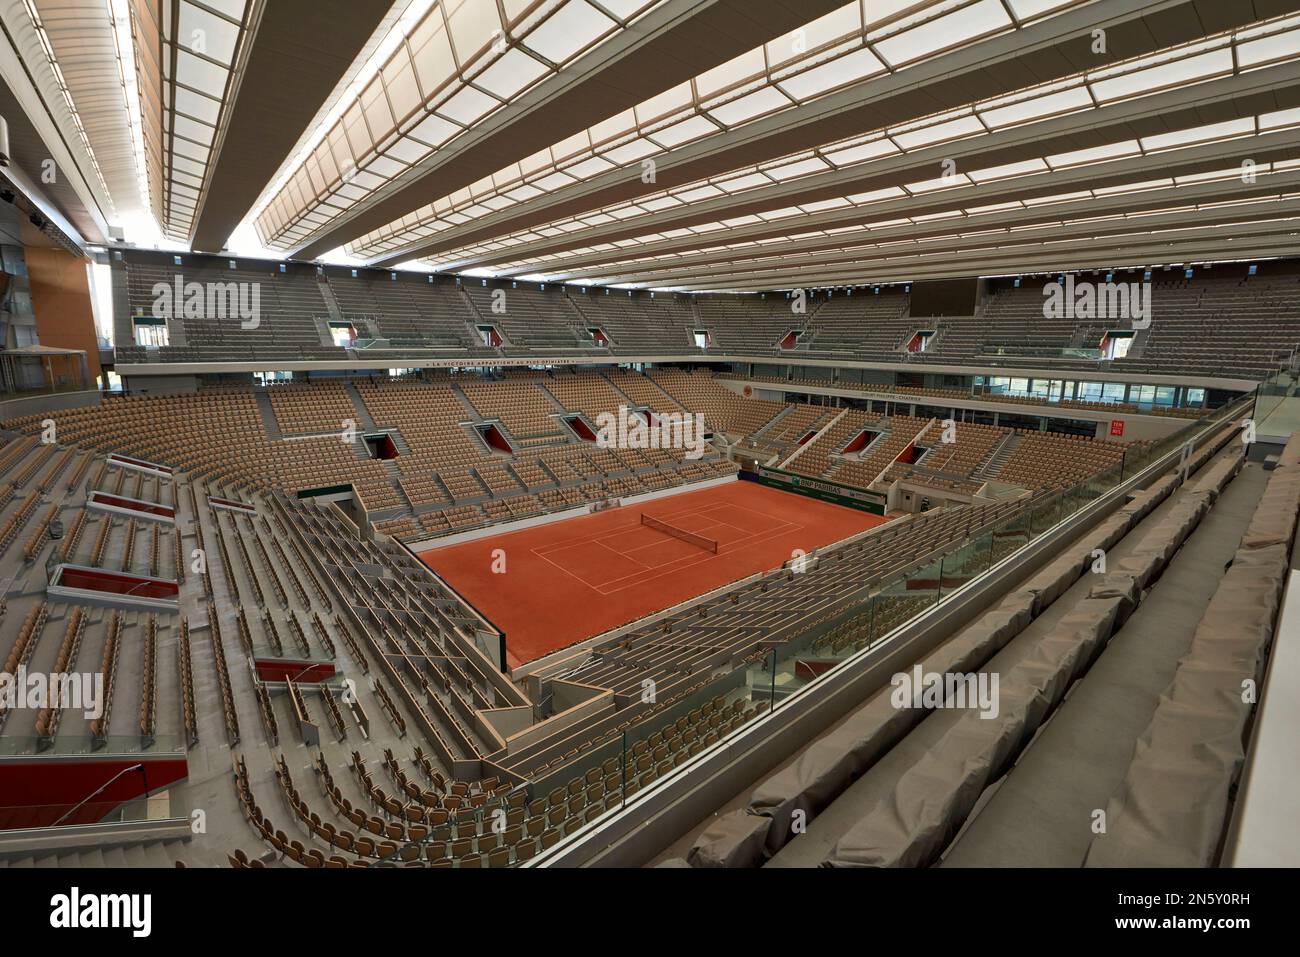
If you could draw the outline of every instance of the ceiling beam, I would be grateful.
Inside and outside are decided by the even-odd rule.
[[[842,6],[842,0],[668,0],[548,81],[542,83],[481,122],[314,233],[308,240],[287,251],[290,257],[311,259],[384,225],[584,129]]]
[[[1067,169],[1026,177],[1019,177],[887,200],[852,210],[825,213],[803,219],[803,231],[842,229],[849,226],[871,229],[871,225],[905,217],[924,217],[958,209],[990,206],[1026,200],[1210,172],[1237,166],[1247,157],[1259,164],[1292,160],[1300,149],[1300,128],[1242,138]],[[712,246],[739,239],[742,229],[713,235]],[[853,241],[851,232],[834,237],[840,246]],[[638,281],[634,270],[625,267],[623,281]],[[602,281],[611,282],[612,270],[598,271]],[[734,250],[720,265],[747,254]],[[783,231],[786,235],[799,229],[794,223],[787,223]],[[1253,185],[1239,180],[1244,197]],[[946,222],[950,230],[964,221],[954,218]],[[822,237],[810,237],[808,241],[822,246]],[[969,228],[979,228],[976,218],[970,218]],[[627,258],[635,256],[636,247],[629,247]]]
[[[820,98],[804,105],[689,144],[656,157],[656,183],[646,184],[623,168],[457,227],[370,261],[369,265],[387,267],[675,187],[789,154],[792,144],[822,145],[930,115],[949,109],[1126,60],[1278,14],[1300,8],[1300,0],[1272,0],[1266,3],[1217,4],[1201,0],[1101,0]],[[1092,30],[1106,30],[1106,53],[1092,53]]]
[[[191,238],[192,249],[219,252],[350,66],[387,13],[389,3],[348,0],[277,0],[261,5],[261,13],[250,38],[251,48],[228,109],[229,120],[218,134],[213,167],[200,198]]]
[[[977,275],[1022,274],[1043,271],[1070,271],[1082,268],[1175,262],[1239,260],[1278,255],[1295,255],[1300,248],[1300,218],[1258,225],[1249,235],[1225,236],[1220,228],[1174,231],[1164,236],[1139,235],[1124,243],[1109,237],[1095,242],[1076,240],[1050,244],[1001,245],[995,248],[957,253],[950,250],[913,255],[892,254],[866,258],[812,275],[806,270],[779,270],[771,268],[730,273],[714,283],[696,286],[697,291],[766,291],[776,289],[839,286],[908,281],[923,278],[956,278]],[[642,288],[655,289],[677,288],[675,283],[646,283]]]
[[[792,180],[642,215],[457,261],[449,267],[457,270],[492,266],[540,256],[560,255],[576,246],[587,247],[681,229],[938,178],[944,161],[951,160],[957,173],[990,168],[1300,106],[1300,60],[1251,73],[1087,111],[1047,119]],[[639,248],[647,252],[717,244],[717,233],[704,233],[648,242]],[[755,227],[760,234],[781,235],[792,227],[788,218]],[[1047,174],[1038,173],[1021,176],[1027,180]],[[729,229],[728,242],[736,241]]]
[[[578,280],[607,281],[612,274],[631,278],[627,281],[647,281],[667,272],[721,268],[740,258],[760,258],[782,254],[801,255],[849,250],[855,242],[872,243],[925,240],[965,232],[1022,229],[1032,226],[1121,215],[1140,209],[1145,214],[1174,208],[1229,202],[1249,203],[1245,208],[1267,210],[1282,193],[1300,193],[1300,170],[1261,175],[1254,184],[1244,184],[1239,180],[1228,180],[1131,193],[1124,193],[1047,205],[1003,210],[975,217],[961,216],[932,221],[864,230],[860,240],[848,235],[794,238],[787,243],[755,245],[752,250],[720,250],[666,259],[661,266],[650,263],[575,270],[547,270],[548,281],[571,282]],[[536,271],[523,269],[497,278],[514,278],[520,273]],[[1146,215],[1130,222],[1140,223],[1149,221]]]
[[[1132,242],[1135,235],[1151,233],[1153,240],[1163,237],[1172,240],[1182,235],[1176,230],[1241,228],[1233,237],[1248,236],[1263,229],[1270,229],[1277,219],[1292,222],[1300,215],[1300,197],[1238,208],[1175,210],[1139,218],[1096,222],[1082,221],[1044,224],[1011,232],[1001,230],[962,237],[945,236],[876,248],[847,249],[788,256],[757,257],[737,263],[730,269],[665,270],[656,274],[614,277],[612,281],[672,287],[695,286],[758,273],[798,277],[796,285],[809,288],[828,284],[821,278],[864,263],[902,256],[941,255],[948,254],[955,258],[1009,247],[1080,240],[1089,242],[1113,236],[1118,242]]]

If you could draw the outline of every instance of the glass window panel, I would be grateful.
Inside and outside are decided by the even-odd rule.
[[[572,0],[525,38],[524,44],[553,63],[560,64],[585,48],[607,31],[617,24],[584,0]]]
[[[426,98],[438,91],[455,75],[456,70],[449,40],[441,24],[439,10],[435,7],[424,28],[412,34],[410,45],[414,64],[421,88]]]
[[[468,126],[499,106],[499,102],[487,94],[466,86],[438,107],[438,113],[463,125]]]
[[[696,116],[660,129],[648,134],[653,140],[666,148],[670,148],[718,131],[717,127],[706,118],[702,116]]]
[[[196,56],[183,46],[177,50],[177,69],[176,74],[178,82],[218,98],[223,94],[229,71]]]
[[[475,83],[502,99],[508,99],[527,87],[548,72],[548,67],[519,48],[511,48],[474,79]]]
[[[999,0],[981,0],[977,3],[878,41],[874,44],[877,52],[891,64],[905,64],[945,49],[953,47],[1011,26],[1011,22]]]
[[[461,129],[454,124],[438,116],[431,114],[409,131],[409,136],[435,147],[440,146]]]
[[[591,127],[589,132],[591,141],[597,145],[626,133],[634,129],[636,125],[636,116],[630,108]]]
[[[801,101],[847,84],[884,72],[885,68],[874,54],[864,47],[854,52],[838,58],[820,66],[781,81],[780,87],[791,96]]]
[[[1151,93],[1185,84],[1231,73],[1233,67],[1231,50],[1223,49],[1208,52],[1171,62],[1162,63],[1149,68],[1113,76],[1095,81],[1091,84],[1094,95],[1102,102]]]
[[[1254,67],[1281,60],[1300,56],[1300,31],[1291,31],[1239,44],[1237,48],[1237,58],[1242,67]]]
[[[714,108],[710,112],[715,118],[728,126],[735,126],[762,115],[770,114],[791,105],[792,101],[777,88],[765,88]]]
[[[793,31],[767,44],[767,55],[772,68],[797,60],[806,53],[861,31],[862,27],[860,5],[854,1],[809,23],[797,31]]]
[[[409,137],[404,137],[387,150],[387,154],[399,161],[408,165],[416,163],[430,152],[429,147]]]
[[[395,122],[385,96],[380,78],[376,76],[362,94],[361,101],[367,124],[372,136],[377,139],[386,135],[393,127]]]
[[[644,126],[669,116],[692,104],[691,84],[689,82],[680,84],[644,101],[634,109],[638,124]]]
[[[835,165],[840,166],[851,164],[878,157],[898,153],[899,149],[894,143],[887,139],[883,138],[875,141],[863,143],[844,149],[833,150],[825,154],[826,158]]]
[[[1056,169],[1136,155],[1141,153],[1136,139],[1048,156],[1045,160],[1052,168]]]
[[[612,162],[621,165],[661,151],[659,147],[645,139],[639,138],[623,145],[606,151],[603,155]]]
[[[448,27],[458,62],[463,68],[490,46],[495,36],[500,37],[501,25],[495,3],[485,3],[480,0],[454,0],[443,4],[447,17]]]
[[[981,111],[982,118],[992,127],[1010,126],[1047,116],[1063,115],[1092,107],[1092,100],[1084,86],[1036,97],[1022,102],[1004,105]]]
[[[383,72],[383,80],[392,109],[397,117],[405,118],[421,104],[420,92],[415,79],[414,71],[405,47],[399,47],[396,55],[385,68]]]
[[[719,66],[700,74],[695,81],[697,93],[702,98],[706,98],[735,85],[763,75],[766,65],[762,48],[756,48]]]
[[[1023,175],[1048,171],[1048,166],[1040,159],[1034,159],[968,172],[968,176],[977,183],[1014,176]]]
[[[211,146],[214,131],[212,127],[198,123],[180,115],[175,115],[174,128],[176,135],[185,137],[196,142]]]
[[[976,117],[963,117],[954,120],[919,129],[894,134],[892,137],[897,144],[905,150],[909,150],[983,132],[984,128]]]
[[[179,8],[179,15],[177,36],[180,48],[188,48],[209,58],[229,65],[233,59],[239,32],[238,26],[190,4],[182,2]]]
[[[186,89],[178,87],[175,92],[176,96],[175,107],[179,112],[189,115],[210,125],[216,125],[220,112],[220,102],[198,94]]]

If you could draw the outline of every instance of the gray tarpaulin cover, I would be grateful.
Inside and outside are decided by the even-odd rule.
[[[985,788],[1000,776],[1060,700],[1075,677],[1087,668],[1110,634],[1124,598],[1083,599],[1058,625],[1000,680],[1000,711],[992,720],[974,711],[966,713],[921,759],[902,775],[892,792],[842,836],[825,863],[833,867],[893,867],[926,866],[934,862],[959,829]]]
[[[754,814],[740,812],[721,815],[708,825],[689,852],[688,863],[695,867],[725,867],[752,866],[752,862],[761,858],[763,842],[771,822],[769,818]]]
[[[1217,863],[1230,806],[1230,796],[1241,772],[1254,697],[1244,693],[1248,682],[1261,679],[1289,566],[1289,554],[1300,502],[1300,440],[1291,440],[1284,451],[1232,562],[1210,601],[1170,685],[1160,699],[1147,729],[1138,741],[1123,784],[1107,805],[1107,832],[1094,838],[1085,861],[1086,866],[1207,867]]]

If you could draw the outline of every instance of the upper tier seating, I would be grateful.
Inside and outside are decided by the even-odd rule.
[[[603,352],[618,356],[724,355],[965,364],[1004,367],[1044,365],[1083,372],[1098,368],[1098,348],[1109,329],[1131,330],[1130,319],[1045,318],[1043,281],[1030,279],[1017,289],[1006,280],[994,280],[974,316],[913,317],[908,293],[895,288],[809,295],[804,312],[795,313],[786,294],[663,296],[579,287],[457,283],[382,271],[359,270],[356,278],[330,268],[320,275],[297,266],[281,274],[266,263],[191,256],[180,266],[128,253],[123,265],[131,314],[151,314],[156,282],[254,282],[260,291],[260,317],[252,328],[233,319],[170,319],[170,345],[155,351],[136,348],[130,316],[117,317],[120,362],[344,359],[353,351],[384,368],[419,359],[582,356]],[[1128,372],[1200,372],[1237,377],[1261,377],[1300,345],[1300,270],[1280,262],[1250,277],[1239,267],[1204,270],[1188,280],[1171,271],[1158,271],[1151,284],[1151,327],[1136,332],[1128,354],[1107,367]],[[351,351],[331,345],[328,323],[351,322],[361,343]],[[499,346],[485,344],[476,326],[494,325],[504,338]],[[908,352],[909,342],[920,329],[933,332],[923,351]],[[703,351],[693,342],[695,330],[708,330],[712,341]],[[599,348],[590,329],[601,328],[609,342]],[[800,333],[796,342],[782,344],[790,332]]]

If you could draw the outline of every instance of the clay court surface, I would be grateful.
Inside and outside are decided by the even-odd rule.
[[[798,549],[808,552],[884,522],[882,517],[741,481],[422,552],[419,556],[506,634],[510,666],[516,666],[752,574],[781,566]],[[641,513],[716,542],[718,552],[641,524]],[[507,568],[503,575],[492,571],[494,549],[503,549]]]

